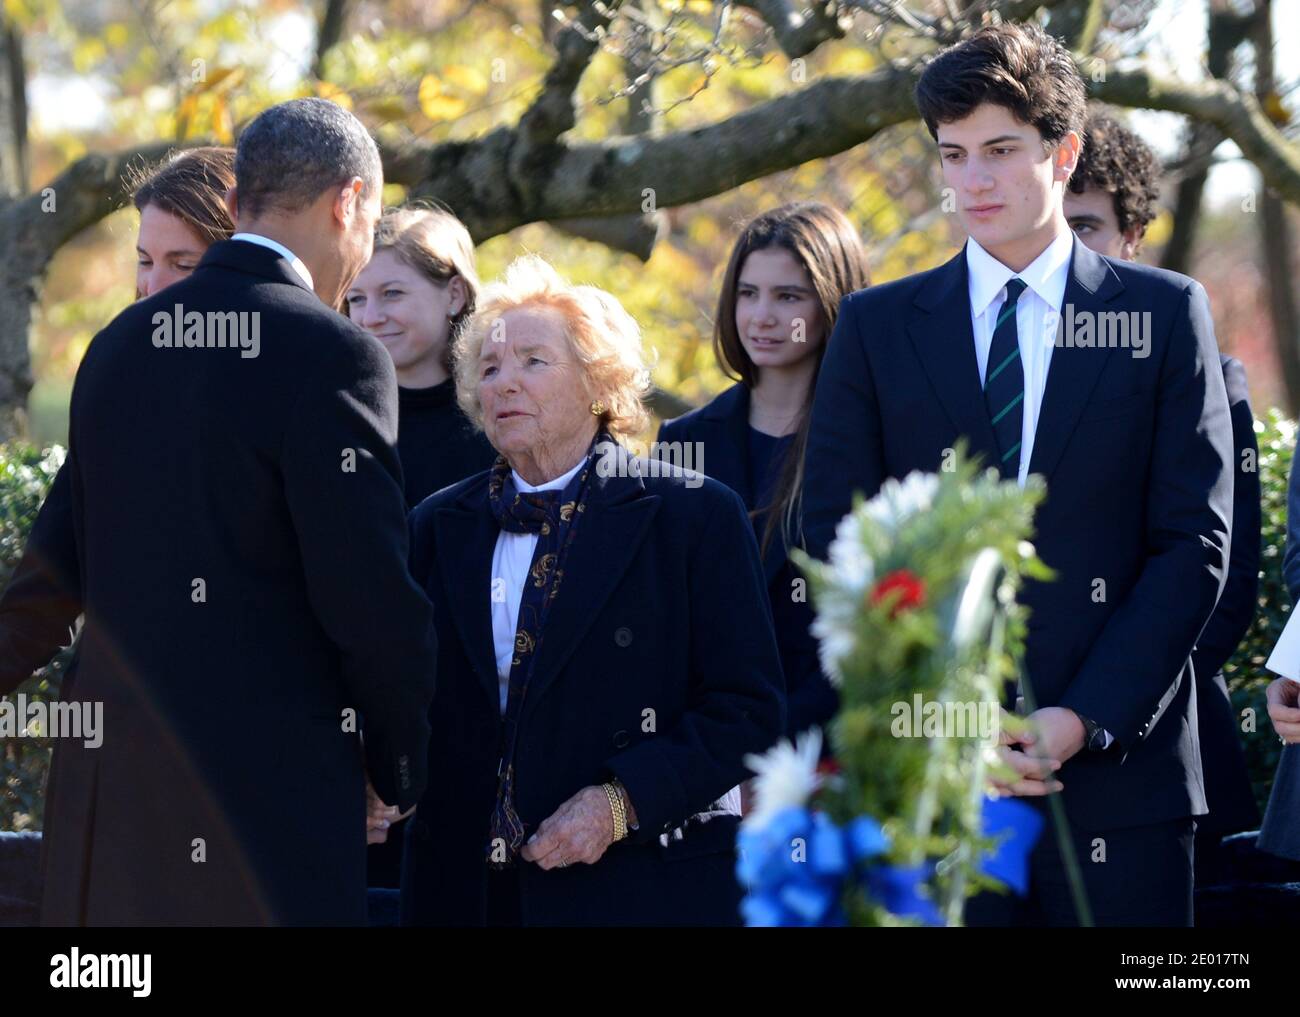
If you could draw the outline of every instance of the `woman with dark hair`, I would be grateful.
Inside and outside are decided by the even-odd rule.
[[[207,147],[180,152],[141,172],[132,183],[133,203],[141,215],[136,247],[138,257],[136,299],[148,296],[191,273],[211,244],[231,237],[235,227],[225,203],[225,195],[235,184],[233,148]]]
[[[739,381],[703,407],[661,425],[658,449],[661,458],[676,459],[685,443],[696,443],[697,455],[682,464],[702,462],[703,472],[735,489],[749,510],[760,548],[787,686],[789,735],[829,720],[838,705],[834,691],[820,670],[815,639],[808,630],[814,617],[805,583],[787,557],[787,548],[800,544],[799,505],[810,408],[826,344],[842,297],[869,284],[866,260],[858,234],[842,212],[819,202],[798,202],[776,208],[747,223],[734,247],[722,282],[713,341],[715,355],[726,372]]]
[[[394,361],[399,387],[399,448],[408,507],[413,507],[431,493],[489,467],[495,458],[495,450],[458,408],[451,372],[451,344],[457,332],[474,311],[478,288],[472,239],[463,224],[447,210],[414,207],[388,211],[377,225],[373,255],[345,295],[345,313],[382,342]]]

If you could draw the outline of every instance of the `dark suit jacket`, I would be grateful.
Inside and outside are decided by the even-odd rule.
[[[809,631],[814,615],[810,596],[800,602],[793,599],[793,581],[802,577],[789,559],[784,534],[778,530],[763,555],[764,577],[771,604],[787,691],[787,734],[794,735],[814,725],[827,724],[839,705],[834,688],[821,672],[816,641]],[[662,444],[698,443],[704,455],[696,467],[739,494],[747,509],[753,512],[758,493],[753,490],[750,479],[748,431],[750,392],[742,383],[725,390],[706,405],[662,424],[657,441]],[[760,539],[767,520],[763,516],[755,538]]]
[[[1065,301],[1076,315],[1118,311],[1149,311],[1149,356],[1135,358],[1133,349],[1060,346],[1054,349],[1032,452],[1031,471],[1045,476],[1049,495],[1036,514],[1036,548],[1057,574],[1055,582],[1027,584],[1021,597],[1030,610],[1024,667],[1039,706],[1065,706],[1100,723],[1119,743],[1103,754],[1084,750],[1062,767],[1063,800],[1072,822],[1086,830],[1104,830],[1204,813],[1194,690],[1187,670],[1192,649],[1215,604],[1227,565],[1232,493],[1232,431],[1209,308],[1202,286],[1185,277],[1145,266],[1103,259],[1075,240]],[[935,269],[846,297],[819,378],[806,468],[805,530],[812,553],[823,555],[856,489],[871,497],[886,478],[939,469],[944,454],[962,437],[989,463],[996,450],[976,364],[964,252]],[[1105,601],[1094,600],[1095,579],[1105,580]]]
[[[212,245],[192,277],[128,308],[94,339],[79,370],[71,403],[69,457],[33,529],[25,556],[0,605],[0,691],[10,691],[55,651],[80,607],[86,621],[62,699],[103,704],[104,745],[94,749],[67,739],[56,747],[47,798],[43,920],[53,924],[364,923],[363,750],[343,711],[350,708],[365,716],[365,760],[376,788],[388,801],[413,804],[422,790],[436,652],[430,606],[406,571],[407,537],[396,451],[396,382],[383,346],[320,302],[278,255],[254,245],[233,241]],[[260,313],[260,355],[245,359],[236,348],[156,348],[154,315],[180,306],[187,311]]]
[[[1217,837],[1257,828],[1260,820],[1240,738],[1240,719],[1233,708],[1222,669],[1250,627],[1255,615],[1260,571],[1261,497],[1258,463],[1248,464],[1243,455],[1248,449],[1256,461],[1258,455],[1245,371],[1240,361],[1225,355],[1220,357],[1231,413],[1234,452],[1233,467],[1233,511],[1229,571],[1220,599],[1198,641],[1191,660],[1196,678],[1199,737],[1209,814],[1198,821],[1198,832]]]
[[[1258,844],[1263,851],[1300,861],[1300,746],[1288,745],[1282,747],[1269,800],[1261,826]],[[1294,604],[1300,603],[1300,456],[1293,456],[1288,487],[1287,538],[1283,563],[1283,577]]]
[[[600,476],[597,470],[523,706],[516,753],[517,806],[528,834],[580,789],[616,777],[624,783],[639,820],[639,832],[611,847],[598,863],[545,871],[523,860],[516,863],[525,925],[737,924],[740,892],[734,874],[735,814],[687,825],[681,839],[658,840],[747,778],[744,754],[764,751],[782,732],[784,701],[779,663],[754,537],[738,496],[710,479],[693,488],[680,476]],[[402,924],[477,925],[485,922],[485,854],[495,793],[501,720],[490,608],[492,558],[500,530],[488,506],[486,472],[432,495],[412,512],[412,572],[434,599],[439,645],[439,684],[431,715],[430,784],[408,829],[402,884]]]

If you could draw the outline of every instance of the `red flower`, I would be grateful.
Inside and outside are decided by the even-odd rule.
[[[824,777],[833,777],[838,775],[843,771],[837,760],[832,757],[827,757],[819,761],[815,771]]]
[[[925,585],[921,579],[906,569],[899,569],[884,576],[876,585],[870,594],[870,600],[873,605],[877,604],[893,593],[896,597],[890,611],[891,618],[896,616],[902,611],[923,605],[925,601]]]

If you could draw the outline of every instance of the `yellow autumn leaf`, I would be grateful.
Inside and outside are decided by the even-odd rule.
[[[320,81],[316,87],[316,93],[319,97],[329,100],[350,111],[353,107],[353,101],[349,94],[341,88],[328,82]]]
[[[432,121],[442,121],[454,119],[462,114],[468,106],[464,100],[451,96],[434,96],[427,101],[421,103],[421,110],[425,117]]]
[[[1270,92],[1265,96],[1262,104],[1264,113],[1272,123],[1278,126],[1286,125],[1290,119],[1290,115],[1280,95],[1275,90]]]
[[[436,75],[426,74],[421,80],[418,91],[418,100],[421,111],[427,119],[435,122],[454,118],[464,112],[466,104],[463,100],[444,94],[442,83]]]
[[[464,65],[458,64],[443,68],[443,78],[452,85],[473,94],[481,94],[486,92],[488,84],[486,76],[480,71],[475,68]]]
[[[189,129],[198,108],[198,95],[193,93],[185,96],[176,111],[176,132],[179,137],[186,137],[189,133]]]
[[[72,54],[74,69],[79,73],[87,73],[107,56],[107,50],[103,41],[98,38],[81,39],[75,46]]]
[[[229,145],[233,143],[233,120],[224,98],[218,97],[213,104],[212,115],[212,123],[214,135],[220,144]]]
[[[239,67],[219,67],[207,72],[205,77],[198,87],[198,91],[211,91],[224,84],[227,87],[237,84],[242,76],[243,69]]]
[[[115,22],[106,26],[104,30],[104,39],[107,45],[115,48],[120,48],[126,45],[129,39],[129,31],[125,25],[119,22]]]

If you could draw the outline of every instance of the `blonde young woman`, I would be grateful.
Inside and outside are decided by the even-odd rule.
[[[473,313],[479,286],[472,240],[464,225],[450,212],[429,208],[402,208],[385,213],[376,230],[373,256],[345,295],[346,314],[381,341],[394,361],[399,385],[399,448],[408,506],[413,507],[433,492],[488,467],[496,452],[458,408],[451,373],[451,345],[456,333]]]

